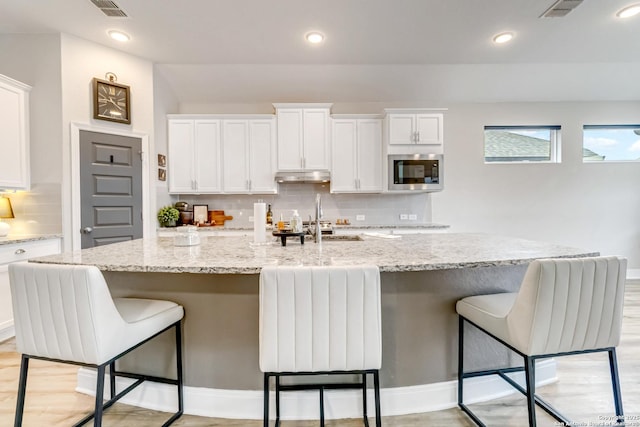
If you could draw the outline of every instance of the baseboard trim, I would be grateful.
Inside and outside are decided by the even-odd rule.
[[[259,390],[228,390],[191,387],[184,387],[185,414],[232,419],[263,419],[263,392]],[[436,411],[457,406],[457,380],[432,384],[381,389],[381,408],[383,416],[401,415]],[[177,409],[175,386],[146,381],[120,401],[132,405],[160,411],[173,412]],[[281,419],[286,420],[313,420],[319,418],[318,393],[313,391],[284,392],[281,396]],[[335,390],[325,392],[325,418],[330,419],[355,418],[361,417],[361,392],[356,390]],[[492,377],[465,379],[465,403],[474,403],[491,400],[514,393],[514,389],[499,377]],[[556,362],[552,358],[537,362],[536,367],[537,385],[542,386],[556,381]],[[78,370],[76,391],[91,395],[95,394],[96,375],[95,370],[84,368]],[[121,390],[134,381],[129,379],[117,378],[117,389]],[[373,390],[369,388],[369,416],[373,416]],[[522,373],[512,375],[520,384],[524,383],[524,377]],[[104,396],[108,396],[108,381],[106,381]],[[275,403],[275,397],[272,391],[271,400],[271,408]]]
[[[15,336],[15,329],[13,320],[9,320],[11,321],[7,321],[0,324],[0,342],[4,341],[11,338]]]

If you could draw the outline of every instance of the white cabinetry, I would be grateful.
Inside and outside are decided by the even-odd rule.
[[[386,109],[388,128],[388,143],[391,145],[425,145],[442,146],[443,142],[443,114],[428,110]]]
[[[6,244],[0,245],[0,342],[14,335],[12,306],[8,268],[11,263],[26,261],[27,259],[60,253],[61,247],[59,238],[52,238],[41,240]]]
[[[329,120],[330,104],[274,104],[276,111],[278,135],[277,140],[277,164],[278,170],[289,171],[312,170],[328,170],[330,159]]]
[[[29,92],[31,87],[0,74],[0,151],[2,155],[2,167],[0,167],[0,189],[28,190],[30,186],[29,155]]]
[[[332,120],[332,166],[331,191],[335,193],[342,192],[380,192],[383,188],[382,150],[382,120],[378,118],[359,118],[347,116],[339,116],[335,115]]]
[[[223,192],[238,194],[245,193],[277,193],[277,185],[274,179],[275,171],[275,121],[272,116],[270,118],[260,119],[230,119],[222,121],[223,131],[222,143],[223,163]]]
[[[183,194],[217,193],[221,192],[220,132],[220,120],[202,119],[174,118],[170,117],[168,123],[168,158],[169,192]]]

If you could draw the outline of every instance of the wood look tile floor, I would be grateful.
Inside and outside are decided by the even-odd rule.
[[[614,412],[606,353],[586,355],[558,358],[558,382],[542,387],[537,391],[578,425],[601,426],[611,425],[607,417]],[[77,367],[34,360],[31,361],[24,422],[25,427],[70,426],[92,410],[93,398],[74,391]],[[626,292],[622,339],[617,351],[624,407],[628,426],[640,426],[640,281],[628,281]],[[20,358],[15,351],[15,342],[11,339],[0,344],[0,427],[13,425]],[[523,397],[515,394],[506,398],[472,406],[479,416],[490,426],[506,427],[527,425],[526,405]],[[474,426],[472,422],[456,408],[427,413],[383,418],[383,426],[393,427],[454,426]],[[105,413],[103,425],[112,427],[149,426],[159,426],[168,418],[166,413],[142,409],[122,404],[116,404]],[[263,422],[252,420],[231,420],[184,415],[173,426],[229,426],[259,427]],[[360,419],[327,421],[326,426],[343,427],[363,426]],[[537,414],[538,426],[559,426],[556,422],[539,408]],[[282,421],[282,427],[308,427],[320,425],[317,421]]]

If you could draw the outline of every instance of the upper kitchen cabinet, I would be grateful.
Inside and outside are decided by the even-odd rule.
[[[272,115],[264,118],[242,119],[226,119],[222,121],[223,133],[222,142],[223,164],[223,192],[228,193],[238,194],[247,193],[277,193],[277,185],[274,179],[275,171],[275,120]]]
[[[384,109],[387,114],[388,136],[388,145],[429,145],[432,152],[442,153],[443,140],[443,114],[430,109]]]
[[[329,118],[331,104],[290,104],[273,104],[276,110],[277,124],[277,169],[284,171],[315,170],[328,170],[330,161]]]
[[[32,87],[0,74],[0,150],[3,160],[0,170],[0,189],[28,190],[30,186],[29,153],[29,92]]]
[[[221,192],[220,131],[220,120],[204,119],[190,119],[183,116],[179,118],[169,116],[168,125],[168,167],[169,193],[194,194],[217,193]]]
[[[382,149],[382,120],[377,116],[366,116],[334,115],[332,121],[332,158],[331,181],[331,192],[381,192],[383,188]]]

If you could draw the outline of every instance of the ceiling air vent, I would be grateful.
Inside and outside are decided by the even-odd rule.
[[[91,0],[91,2],[101,10],[106,16],[113,17],[127,17],[127,14],[122,10],[121,10],[117,4],[110,0]]]
[[[563,17],[565,16],[581,4],[583,0],[558,0],[547,10],[541,15],[541,18],[559,17]]]

